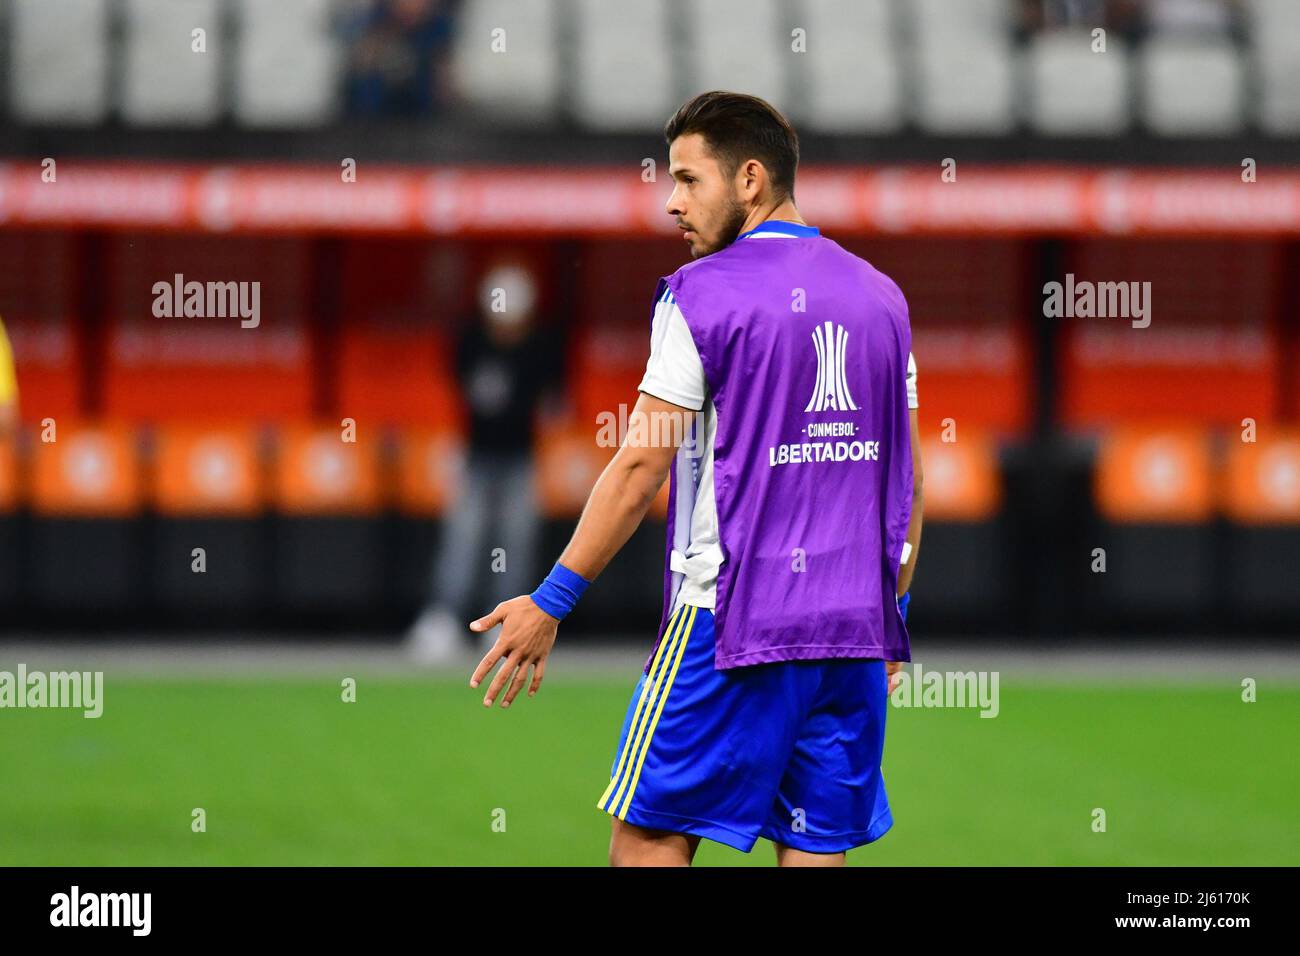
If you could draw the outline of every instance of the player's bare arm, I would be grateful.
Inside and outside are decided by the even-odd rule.
[[[900,566],[897,593],[900,597],[909,591],[915,572],[919,550],[923,519],[923,470],[917,409],[909,409],[910,441],[913,475],[912,507],[906,540],[908,556],[906,561]]]
[[[906,540],[908,546],[905,550],[907,558],[900,566],[897,594],[900,598],[909,591],[915,572],[920,543],[923,519],[923,472],[917,409],[913,408],[909,410],[910,443],[913,472],[912,508]],[[902,670],[902,662],[886,662],[886,672],[889,683],[888,689],[891,694],[897,685],[896,675]]]
[[[596,482],[570,542],[560,557],[559,565],[588,582],[596,578],[635,531],[667,477],[677,451],[692,426],[696,412],[642,393],[629,418],[628,436]],[[501,706],[508,708],[525,684],[530,666],[534,672],[528,693],[533,697],[542,683],[546,661],[557,637],[559,619],[541,608],[532,595],[522,595],[498,605],[487,615],[471,623],[471,629],[480,633],[502,624],[496,643],[478,664],[469,683],[475,688],[499,661],[505,660],[485,694],[484,706],[491,706],[506,687]]]

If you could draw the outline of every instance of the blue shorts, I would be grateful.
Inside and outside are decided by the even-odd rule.
[[[778,662],[717,671],[714,666],[714,617],[709,609],[684,606],[674,613],[648,673],[641,674],[624,719],[609,784],[596,806],[623,821],[642,827],[698,835],[749,853],[759,837],[809,852],[834,853],[875,841],[893,825],[881,771],[888,696],[884,661],[877,659],[836,659]]]

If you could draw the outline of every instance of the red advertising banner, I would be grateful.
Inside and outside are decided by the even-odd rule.
[[[359,165],[355,170],[303,164],[206,166],[175,163],[85,163],[63,159],[51,179],[39,160],[0,163],[0,225],[235,232],[315,232],[479,236],[520,235],[603,235],[624,237],[673,234],[674,222],[663,210],[671,185],[662,165],[654,181],[644,181],[641,164],[557,170],[540,167],[424,167]],[[801,170],[797,196],[804,216],[829,231],[847,234],[1178,236],[1300,235],[1300,170],[1260,168],[1247,183],[1240,168],[1139,169],[1074,166],[956,166],[955,178],[934,167],[811,167]]]

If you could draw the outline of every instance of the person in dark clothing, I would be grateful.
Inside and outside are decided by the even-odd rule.
[[[560,352],[554,345],[554,334],[535,327],[536,285],[526,268],[505,264],[487,272],[480,287],[479,310],[482,321],[465,330],[456,347],[456,372],[468,411],[467,456],[461,495],[446,517],[443,537],[433,570],[431,598],[407,636],[412,658],[428,664],[448,660],[468,647],[468,626],[476,582],[486,577],[490,584],[489,603],[494,604],[513,596],[534,577],[540,519],[536,497],[533,452],[534,417],[541,403],[562,378]]]
[[[427,117],[436,114],[448,103],[447,64],[460,0],[377,0],[355,13],[342,26],[349,52],[343,88],[348,115],[374,117]]]

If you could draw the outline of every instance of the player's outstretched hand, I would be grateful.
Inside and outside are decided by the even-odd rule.
[[[556,640],[558,620],[539,608],[529,595],[523,595],[497,605],[491,613],[470,623],[471,630],[481,634],[501,623],[502,629],[495,644],[482,659],[471,677],[470,686],[475,689],[500,660],[506,660],[490,685],[483,701],[485,707],[491,707],[508,681],[509,686],[500,705],[507,708],[522,688],[527,678],[529,667],[533,667],[533,677],[528,696],[534,696],[542,682],[546,660]]]
[[[887,689],[887,694],[891,696],[901,679],[897,677],[903,666],[903,662],[895,662],[891,661],[886,663],[886,672],[888,684]]]

